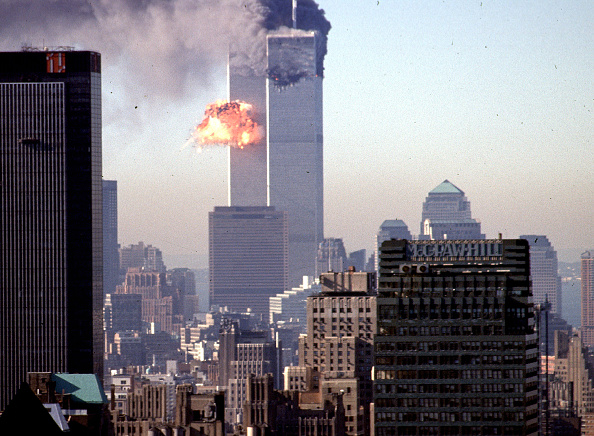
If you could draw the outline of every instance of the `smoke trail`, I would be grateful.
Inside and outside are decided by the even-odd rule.
[[[180,97],[188,90],[186,85],[190,82],[207,86],[214,71],[226,62],[229,47],[238,55],[237,62],[252,68],[264,68],[265,51],[264,42],[267,31],[291,24],[291,0],[99,0],[91,2],[84,0],[2,0],[0,4],[0,50],[19,50],[23,42],[36,46],[74,46],[78,49],[101,51],[104,61],[104,69],[109,65],[133,76],[127,88],[138,94],[148,93],[159,96]],[[319,30],[325,36],[331,25],[313,0],[299,0],[297,18],[300,29]],[[321,52],[320,69],[325,49]]]

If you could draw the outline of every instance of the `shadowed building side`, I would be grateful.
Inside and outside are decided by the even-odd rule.
[[[100,54],[92,52],[62,51],[0,52],[0,184],[2,203],[0,211],[0,338],[0,410],[4,408],[30,371],[92,373],[103,376],[102,257],[101,101]]]

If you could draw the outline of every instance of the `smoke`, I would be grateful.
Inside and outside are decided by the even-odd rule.
[[[265,36],[268,31],[284,26],[291,26],[291,0],[97,0],[90,2],[86,0],[1,0],[0,5],[0,50],[19,50],[23,44],[35,46],[74,46],[78,49],[102,52],[104,73],[107,68],[117,69],[129,82],[124,84],[129,94],[174,98],[181,97],[196,85],[207,88],[213,75],[226,62],[229,49],[236,54],[234,62],[255,70],[265,68]],[[299,0],[297,19],[299,28],[319,31],[325,37],[331,27],[323,12],[313,0]],[[321,63],[325,52],[325,43],[321,55]]]

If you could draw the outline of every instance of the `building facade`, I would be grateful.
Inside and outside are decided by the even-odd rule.
[[[209,213],[209,253],[210,305],[226,306],[233,311],[244,312],[249,309],[268,318],[269,314],[269,298],[288,289],[288,226],[286,212],[278,211],[273,207],[215,207],[214,211]]]
[[[594,346],[594,250],[584,252],[581,256],[581,333],[583,344],[589,347]]]
[[[341,272],[345,270],[347,265],[347,255],[342,238],[326,238],[319,244],[316,259],[316,277],[323,273],[332,271],[333,272]]]
[[[104,295],[115,293],[116,286],[120,284],[120,263],[119,258],[117,200],[117,181],[113,180],[102,180],[103,202],[103,281]]]
[[[521,235],[520,238],[528,241],[530,245],[530,254],[531,272],[533,295],[533,301],[535,305],[543,305],[547,300],[550,304],[550,312],[554,313],[561,316],[562,312],[561,289],[561,279],[558,273],[558,266],[557,253],[551,243],[545,235]]]
[[[526,240],[414,241],[385,241],[381,248],[377,304],[377,334],[375,338],[375,359],[374,426],[376,435],[536,435],[538,431],[538,351],[530,283],[529,245]]]
[[[101,102],[101,76],[100,55],[92,51],[53,51],[0,52],[0,183],[2,191],[0,261],[0,351],[0,411],[26,378],[27,372],[63,372],[103,374],[102,305],[103,286],[102,267]]]
[[[288,34],[268,34],[267,39],[268,78],[267,83],[268,198],[268,205],[287,212],[289,229],[289,284],[296,287],[300,284],[303,276],[313,276],[318,245],[323,239],[323,72],[317,62],[320,35],[315,32],[295,30]]]
[[[375,273],[357,272],[351,270],[347,272],[322,274],[320,278],[321,292],[307,298],[307,335],[300,337],[299,350],[299,367],[304,368],[312,368],[313,381],[299,381],[300,384],[310,385],[326,398],[342,392],[345,409],[346,435],[369,434],[369,405],[373,398],[371,369],[373,365],[373,341],[376,329]],[[288,373],[289,381],[292,374]]]

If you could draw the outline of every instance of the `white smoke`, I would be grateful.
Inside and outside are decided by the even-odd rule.
[[[148,94],[157,96],[180,97],[187,91],[187,84],[207,86],[214,71],[226,62],[229,48],[241,54],[241,62],[246,65],[260,65],[265,54],[263,41],[265,34],[262,24],[266,10],[257,0],[99,0],[91,2],[79,0],[3,0],[0,4],[0,50],[19,50],[24,43],[37,47],[48,46],[74,46],[80,50],[93,50],[102,53],[104,73],[107,68],[116,68],[130,77],[130,85],[125,88],[137,97]]]

